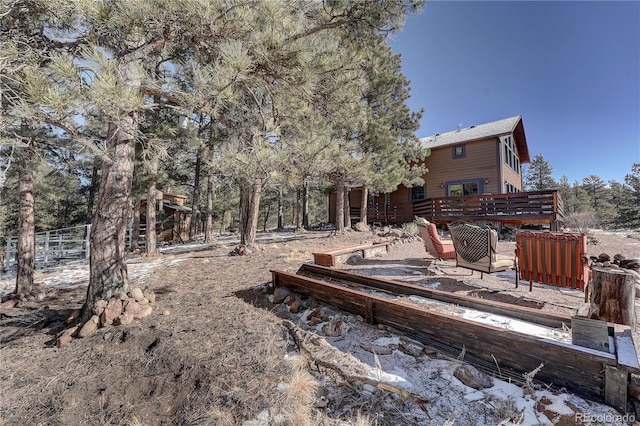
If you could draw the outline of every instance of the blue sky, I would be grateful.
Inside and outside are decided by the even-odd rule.
[[[565,174],[571,184],[595,173],[605,181],[614,180],[623,182],[633,163],[640,163],[640,2],[546,1],[502,1],[490,2],[428,1],[422,13],[408,18],[404,28],[389,41],[394,52],[402,54],[403,72],[411,81],[411,97],[408,103],[412,110],[425,109],[418,135],[422,137],[454,130],[459,123],[466,127],[522,114],[531,159],[539,153],[549,162],[556,180]]]

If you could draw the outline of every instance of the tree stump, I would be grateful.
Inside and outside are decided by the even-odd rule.
[[[635,275],[622,269],[606,268],[595,267],[593,271],[591,285],[590,308],[589,306],[588,318],[601,320],[630,326],[633,331],[635,331],[637,321],[635,311],[635,285],[636,279]]]

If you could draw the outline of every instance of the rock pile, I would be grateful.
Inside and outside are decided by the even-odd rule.
[[[123,293],[117,294],[108,301],[102,300],[98,301],[93,311],[92,317],[85,323],[68,329],[58,335],[56,343],[58,347],[63,347],[69,344],[74,337],[83,338],[93,335],[100,328],[111,326],[128,325],[137,319],[141,319],[150,316],[153,310],[151,304],[155,303],[156,298],[154,293],[150,290],[143,291],[139,288],[134,288],[127,294]],[[77,310],[67,320],[67,324],[73,324],[79,317],[81,311]]]
[[[590,259],[593,266],[619,268],[634,270],[636,272],[640,272],[640,259],[627,259],[623,254],[617,254],[613,257],[613,261],[607,253],[602,253],[597,256],[591,256]]]
[[[29,292],[13,293],[5,295],[1,300],[0,307],[5,308],[11,308],[16,307],[25,302],[40,302],[55,294],[56,290],[52,288],[45,289],[45,285],[40,283],[35,285],[33,290]]]

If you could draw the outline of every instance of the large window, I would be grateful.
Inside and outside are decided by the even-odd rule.
[[[410,201],[418,201],[426,199],[426,185],[420,185],[418,186],[414,186],[410,188]]]
[[[480,192],[481,180],[474,180],[472,181],[456,182],[447,184],[447,190],[448,196],[454,197],[457,196],[461,196],[478,195]]]
[[[504,160],[507,165],[517,173],[520,174],[520,162],[516,147],[513,138],[510,136],[508,136],[503,139],[504,151]]]

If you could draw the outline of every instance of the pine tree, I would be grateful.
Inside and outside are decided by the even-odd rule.
[[[633,163],[631,173],[625,176],[625,188],[629,189],[624,191],[624,198],[621,202],[620,215],[620,225],[631,228],[636,228],[640,227],[640,163]]]
[[[524,180],[524,186],[527,191],[541,191],[556,188],[557,184],[552,176],[553,168],[547,160],[542,155],[538,154],[532,160],[529,164],[525,173]]]
[[[604,181],[598,175],[590,175],[582,179],[582,186],[589,196],[591,209],[596,213],[601,225],[606,225],[611,222],[615,213],[614,208],[610,200],[610,193]]]

